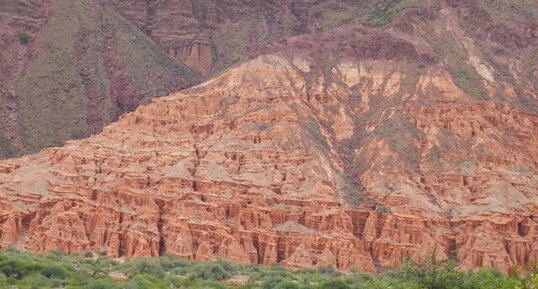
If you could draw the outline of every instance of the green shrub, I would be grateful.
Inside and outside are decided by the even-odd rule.
[[[24,288],[31,289],[39,289],[51,287],[53,283],[53,281],[39,273],[33,273],[24,277],[18,284],[19,285]]]
[[[260,288],[263,289],[272,289],[279,285],[281,281],[283,280],[278,278],[272,277],[270,278],[265,280],[262,284]]]
[[[205,263],[207,264],[202,264],[196,271],[193,275],[194,279],[211,280],[222,280],[227,279],[231,277],[231,274],[226,270],[222,264],[216,263]]]
[[[116,282],[110,279],[96,279],[98,280],[93,280],[87,284],[82,288],[86,289],[119,289],[120,287]]]
[[[201,289],[226,289],[227,287],[223,284],[221,282],[206,280],[184,280],[186,281],[182,282],[180,286],[175,288]]]
[[[30,39],[31,38],[29,34],[25,32],[21,32],[17,34],[20,44],[21,44],[25,45],[29,43]]]
[[[534,273],[528,275],[524,282],[525,286],[524,288],[527,289],[538,289],[538,275],[535,271]],[[521,286],[520,288],[522,288]]]
[[[350,289],[350,287],[346,282],[341,279],[334,279],[336,280],[331,280],[323,283],[320,287],[320,289]]]
[[[67,270],[61,266],[56,264],[42,264],[40,269],[39,272],[44,276],[48,278],[52,278],[63,279],[67,278],[69,274]]]
[[[274,287],[276,289],[300,289],[300,287],[298,284],[288,280],[283,280]]]
[[[183,268],[187,267],[192,266],[192,262],[188,260],[173,257],[169,256],[165,256],[160,258],[160,265],[163,270],[165,270],[169,271],[174,269]]]
[[[455,263],[450,261],[438,262],[435,260],[435,256],[432,255],[422,264],[413,263],[408,261],[404,263],[402,267],[392,273],[392,277],[400,282],[405,282],[409,288],[412,284],[418,285],[419,288],[437,288],[441,289],[462,288],[461,283],[464,278],[463,273],[455,270]]]
[[[30,274],[35,273],[39,273],[48,278],[65,279],[68,275],[67,270],[59,265],[52,263],[45,263],[35,262],[23,260],[7,260],[0,262],[0,273],[13,278],[17,279],[21,279]]]
[[[474,273],[464,274],[467,275],[463,278],[461,288],[470,289],[509,289],[522,288],[522,281],[514,278],[505,278],[503,274],[496,270],[490,269],[483,269],[479,271]]]
[[[507,277],[494,269],[483,269],[476,272],[457,271],[454,261],[438,261],[432,256],[423,263],[404,262],[401,268],[388,271],[380,275],[357,272],[340,273],[332,268],[291,270],[278,265],[268,266],[241,265],[223,261],[198,263],[169,256],[158,258],[144,258],[129,260],[120,263],[106,257],[86,258],[82,255],[74,255],[66,256],[57,252],[45,256],[11,250],[0,251],[0,288],[10,288],[31,289],[35,288],[136,289],[154,288],[159,289],[171,288],[202,289],[366,289],[538,289],[538,272],[535,266],[526,270],[531,272],[524,280],[514,275]],[[244,276],[247,284],[237,287],[227,286],[221,281],[232,276]],[[107,276],[114,272],[127,273],[128,279],[122,282],[117,282]]]
[[[124,289],[166,289],[167,287],[162,281],[158,279],[151,276],[143,275],[138,275],[133,278],[126,282]]]
[[[338,273],[335,269],[334,266],[330,265],[325,265],[327,266],[322,266],[317,269],[317,272],[321,274],[334,275],[338,275]]]
[[[131,261],[131,266],[128,270],[127,273],[131,275],[140,274],[144,274],[154,276],[160,278],[164,277],[165,273],[161,266],[159,259],[142,258],[138,258]]]
[[[64,252],[60,249],[52,251],[50,251],[46,256],[46,258],[52,260],[56,261],[60,261],[64,259],[65,257],[65,256]]]

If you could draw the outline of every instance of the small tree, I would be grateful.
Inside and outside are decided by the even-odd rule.
[[[19,35],[18,36],[20,44],[21,44],[25,45],[29,43],[30,39],[31,38],[29,34],[25,32],[21,32],[17,34]]]

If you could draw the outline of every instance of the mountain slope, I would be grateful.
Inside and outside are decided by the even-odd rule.
[[[422,18],[430,21],[437,17],[436,12],[441,5],[447,5],[456,11],[463,30],[470,32],[473,39],[481,38],[513,48],[528,47],[536,32],[537,7],[534,1],[489,1],[477,0],[469,1],[449,0],[445,1],[433,0],[426,1],[408,0],[385,1],[307,0],[291,0],[277,1],[203,0],[195,1],[175,0],[161,1],[151,0],[149,1],[112,1],[112,6],[150,36],[173,57],[180,59],[195,70],[203,74],[221,71],[234,63],[244,61],[266,45],[289,36],[326,31],[343,25],[364,24],[382,27],[391,26],[407,29],[413,29],[410,19]],[[513,51],[498,51],[510,55]]]
[[[171,59],[148,37],[114,11],[94,1],[24,1],[12,0],[0,4],[2,35],[0,45],[3,49],[0,55],[0,124],[0,157],[36,152],[39,148],[62,144],[65,140],[82,137],[100,131],[103,126],[116,119],[121,113],[135,109],[141,103],[147,103],[150,98],[192,85],[195,79],[194,73],[183,65]]]
[[[13,246],[43,253],[61,247],[65,252],[104,251],[110,256],[156,256],[167,253],[197,260],[225,258],[234,261],[267,264],[279,262],[291,267],[333,266],[343,271],[356,267],[367,272],[399,265],[404,257],[419,261],[434,253],[440,259],[455,258],[461,268],[495,267],[507,273],[513,266],[537,261],[538,233],[535,217],[538,212],[538,140],[537,67],[534,61],[537,38],[531,20],[497,18],[487,25],[518,39],[515,43],[471,28],[467,24],[486,10],[452,1],[433,1],[407,8],[383,25],[348,24],[323,32],[288,38],[258,51],[260,56],[231,68],[201,85],[164,97],[123,116],[100,133],[84,140],[71,141],[61,148],[49,148],[36,155],[0,162],[0,233],[0,248]]]
[[[331,264],[340,269],[357,268],[373,271],[376,266],[397,266],[404,255],[419,261],[433,251],[441,258],[455,256],[463,268],[494,266],[506,272],[512,265],[536,260],[535,206],[537,202],[536,151],[531,149],[536,142],[538,118],[536,114],[513,107],[506,102],[478,101],[455,86],[449,74],[438,68],[429,67],[406,89],[405,63],[391,60],[341,61],[330,71],[331,78],[315,71],[315,65],[306,58],[271,55],[261,57],[230,70],[221,76],[193,89],[158,100],[123,117],[101,134],[82,141],[71,142],[63,148],[48,149],[36,156],[3,162],[2,190],[5,195],[1,242],[4,247],[14,245],[41,252],[60,247],[67,251],[98,250],[105,247],[110,256],[158,255],[165,252],[199,260],[219,258],[266,264],[281,262],[294,267]]]
[[[481,67],[478,72],[494,68],[511,84],[517,80],[510,77],[516,69],[519,75],[535,75],[524,85],[536,88],[536,50],[532,45],[536,35],[536,3],[529,1],[497,1],[493,4],[487,1],[420,1],[410,0],[388,1],[299,0],[287,1],[215,1],[211,0],[189,1],[178,0],[160,1],[101,1],[61,2],[5,0],[2,4],[2,49],[0,78],[2,97],[0,112],[0,156],[11,156],[38,151],[42,147],[61,144],[66,139],[76,138],[97,132],[124,111],[131,111],[140,103],[145,103],[149,98],[187,87],[196,81],[195,76],[170,58],[178,59],[206,78],[250,57],[263,53],[267,44],[295,35],[324,32],[333,28],[358,24],[381,27],[395,35],[404,32],[412,37],[418,33],[431,45],[429,55],[452,66],[451,72],[457,85],[464,88],[475,97],[485,93],[474,85],[481,79],[474,67],[469,70],[463,59],[494,59],[502,67]],[[417,25],[415,19],[427,23],[439,19],[437,12],[442,5],[448,6],[455,12],[450,21],[459,25],[452,36],[431,31],[431,25]],[[468,47],[469,39],[489,47],[485,56],[482,47]],[[517,86],[499,90],[499,94],[519,88]],[[425,49],[424,43],[415,43],[421,49]],[[479,67],[484,64],[474,62],[473,66]],[[154,45],[142,32],[154,40]],[[467,49],[473,55],[468,58]],[[119,13],[130,21],[120,18]]]

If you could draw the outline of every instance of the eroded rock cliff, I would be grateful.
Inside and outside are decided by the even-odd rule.
[[[105,249],[109,256],[156,256],[167,253],[197,260],[224,258],[235,261],[265,264],[280,262],[292,267],[308,267],[330,264],[342,270],[354,267],[374,272],[377,266],[397,266],[405,256],[418,261],[434,251],[439,258],[456,257],[462,268],[493,266],[506,272],[515,264],[535,260],[538,243],[534,216],[537,212],[537,157],[538,115],[515,108],[506,102],[477,101],[457,88],[446,72],[429,69],[419,76],[412,90],[403,89],[405,76],[400,63],[387,60],[372,62],[342,62],[333,69],[331,82],[315,72],[309,58],[266,55],[234,68],[219,77],[192,89],[161,98],[126,115],[97,135],[85,140],[69,142],[65,147],[46,149],[37,155],[0,162],[1,218],[0,244],[4,247],[14,246],[40,252],[61,248],[68,252]],[[360,144],[347,149],[341,148],[358,136]]]
[[[46,149],[38,154],[0,162],[0,247],[26,248],[40,253],[60,248],[67,252],[104,251],[110,256],[155,256],[168,253],[196,260],[223,259],[261,264],[282,263],[290,267],[312,267],[330,264],[343,271],[354,267],[368,271],[397,266],[406,258],[419,261],[433,253],[440,259],[454,257],[465,270],[489,265],[506,272],[514,265],[537,261],[538,143],[537,66],[532,62],[537,36],[521,27],[522,42],[515,46],[462,26],[459,9],[476,11],[460,3],[444,3],[407,10],[407,26],[396,23],[383,29],[366,25],[354,25],[283,40],[258,51],[261,56],[236,66],[198,86],[160,98],[127,114],[91,138],[67,143],[64,147]],[[507,58],[506,53],[519,53],[519,58]]]

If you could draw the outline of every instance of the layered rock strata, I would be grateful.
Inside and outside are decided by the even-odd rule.
[[[222,75],[199,86],[158,99],[122,117],[99,134],[84,140],[68,142],[64,147],[45,149],[39,154],[0,162],[0,246],[23,248],[38,252],[45,252],[60,248],[67,252],[106,250],[107,256],[157,256],[167,253],[195,260],[225,259],[256,264],[282,263],[290,267],[311,267],[331,265],[340,270],[355,268],[373,272],[378,268],[399,266],[404,258],[420,261],[433,253],[440,259],[454,257],[465,270],[489,265],[506,272],[513,266],[536,260],[538,251],[537,213],[538,195],[538,114],[515,107],[507,101],[476,100],[457,87],[449,74],[441,68],[431,66],[411,82],[402,62],[394,60],[341,60],[326,73],[320,73],[310,56],[288,56],[273,54],[260,57],[231,69]]]

